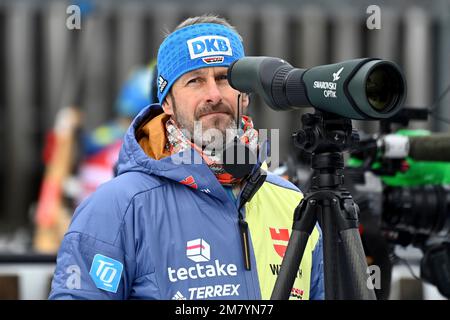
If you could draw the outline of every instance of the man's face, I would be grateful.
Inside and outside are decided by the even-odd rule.
[[[236,129],[236,124],[238,91],[232,88],[227,81],[227,67],[208,67],[195,70],[187,73],[180,77],[173,85],[163,104],[164,113],[171,115],[180,128],[188,131],[195,142],[202,141],[202,145],[205,146],[218,139],[211,139],[211,134],[220,133],[224,143],[227,129]],[[248,99],[247,95],[242,95],[241,100],[241,105],[244,110],[248,105]],[[198,137],[199,132],[198,127],[194,128],[195,121],[197,126],[201,124],[202,131]],[[219,147],[216,143],[215,148]]]

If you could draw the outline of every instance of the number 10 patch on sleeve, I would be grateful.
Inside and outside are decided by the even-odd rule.
[[[123,269],[123,264],[118,261],[100,254],[96,254],[94,257],[89,274],[97,287],[98,288],[110,292],[116,293],[119,285]]]

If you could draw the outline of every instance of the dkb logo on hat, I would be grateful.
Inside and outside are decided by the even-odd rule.
[[[201,36],[196,38],[188,40],[187,43],[191,59],[195,59],[201,57],[209,56],[214,55],[224,55],[233,56],[232,51],[229,39],[225,37],[219,36]]]

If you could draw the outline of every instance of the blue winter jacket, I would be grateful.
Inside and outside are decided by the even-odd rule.
[[[77,208],[59,251],[49,299],[269,299],[285,252],[291,230],[293,211],[303,196],[294,185],[279,177],[268,173],[265,182],[241,211],[241,216],[248,224],[248,242],[243,241],[240,230],[238,208],[240,194],[237,200],[221,185],[197,152],[191,150],[175,155],[163,155],[166,141],[164,123],[167,119],[158,105],[152,105],[143,110],[134,120],[126,134],[119,158],[118,176],[103,185]],[[320,228],[316,226],[309,239],[291,294],[292,299],[324,299],[323,277],[322,238]]]

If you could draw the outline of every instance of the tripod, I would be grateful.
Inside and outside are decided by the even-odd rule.
[[[295,210],[292,232],[272,294],[271,300],[288,300],[309,237],[316,223],[320,225],[323,234],[325,299],[329,300],[344,299],[376,299],[373,289],[369,289],[367,282],[367,264],[358,230],[358,218],[359,208],[354,202],[350,194],[344,187],[344,177],[341,171],[344,167],[343,152],[349,150],[359,139],[358,133],[352,127],[351,120],[333,114],[316,111],[316,114],[306,114],[302,116],[303,129],[294,133],[294,145],[313,155],[311,161],[313,172],[307,193]]]

